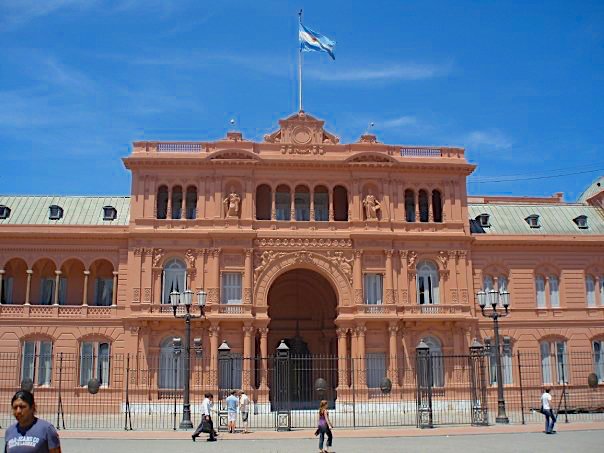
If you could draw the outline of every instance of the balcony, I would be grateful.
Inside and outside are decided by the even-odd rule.
[[[402,314],[404,318],[438,319],[467,318],[471,318],[471,307],[468,305],[445,305],[437,304],[435,305],[411,305],[402,307]]]
[[[213,304],[205,306],[205,312],[206,316],[218,315],[230,317],[232,315],[236,316],[247,315],[251,315],[252,311],[252,304]],[[154,304],[148,306],[148,312],[162,316],[173,316],[173,309],[171,304]],[[190,311],[194,316],[200,315],[200,310],[197,305],[192,305]],[[185,307],[180,304],[177,308],[177,315],[184,315],[186,311]]]
[[[354,307],[354,314],[358,317],[373,319],[380,318],[396,318],[397,314],[397,306],[392,304],[359,304]]]
[[[25,304],[19,305],[9,304],[11,305],[3,304],[0,307],[0,318],[19,318],[52,319],[81,318],[97,319],[116,318],[119,311],[124,307],[112,306],[57,305],[37,305]]]

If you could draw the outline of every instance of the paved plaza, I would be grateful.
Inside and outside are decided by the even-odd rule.
[[[516,432],[524,427],[488,428],[482,431],[460,428],[445,428],[428,431],[410,430],[379,430],[335,431],[333,452],[418,452],[445,451],[471,453],[476,452],[534,452],[602,451],[604,443],[604,424],[593,424],[592,429],[578,430],[562,426],[556,435],[547,435],[533,431]],[[210,443],[201,438],[195,443],[191,442],[188,432],[170,433],[169,437],[150,439],[147,433],[122,433],[124,438],[84,438],[87,434],[62,432],[63,452],[102,453],[123,453],[137,451],[148,453],[163,453],[167,451],[190,452],[201,452],[292,453],[318,451],[318,442],[310,430],[287,433],[254,433],[246,435],[238,434],[234,435],[222,434],[218,442]],[[121,435],[116,432],[103,435],[116,437]]]

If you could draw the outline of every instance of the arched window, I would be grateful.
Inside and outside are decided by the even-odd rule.
[[[562,339],[556,340],[545,340],[540,342],[540,347],[542,371],[542,384],[551,384],[555,382],[560,384],[569,382],[570,371],[567,354],[567,345],[566,341]]]
[[[483,279],[483,290],[488,293],[490,291],[494,289],[494,281],[493,277],[489,275],[485,275]]]
[[[156,203],[157,207],[156,212],[157,210],[157,219],[167,219],[168,195],[168,190],[167,186],[163,185],[158,188]]]
[[[175,354],[173,342],[173,338],[169,337],[164,339],[160,344],[160,351],[158,385],[160,389],[182,389],[184,386],[184,361],[182,357],[182,353]]]
[[[197,188],[194,186],[190,186],[187,188],[186,199],[186,210],[185,214],[187,219],[196,219],[197,192]]]
[[[309,189],[305,186],[297,186],[295,189],[294,203],[295,213],[295,217],[297,221],[310,221],[310,196]]]
[[[425,261],[417,264],[417,275],[416,279],[417,283],[417,300],[419,305],[432,304],[439,304],[439,277],[438,270],[435,264],[429,261]]]
[[[275,200],[276,206],[276,220],[288,221],[291,219],[290,198],[290,191],[289,186],[281,185],[277,187]]]
[[[263,184],[258,186],[256,190],[256,220],[271,220],[272,192],[270,186]]]
[[[334,221],[348,221],[348,200],[347,189],[340,185],[336,185],[333,190],[333,201]]]
[[[444,387],[444,365],[443,354],[441,344],[439,340],[435,337],[429,336],[423,340],[430,349],[430,353],[432,364],[432,387]]]
[[[419,198],[419,206],[420,218],[420,222],[429,222],[429,207],[428,202],[429,204],[428,195],[425,190],[420,190],[418,198]]]
[[[415,194],[413,190],[407,189],[404,194],[405,204],[405,218],[407,222],[416,222],[415,213]]]
[[[596,305],[595,280],[593,276],[587,274],[585,282],[586,286],[586,292],[587,306],[590,307],[595,307]]]
[[[163,277],[162,304],[170,304],[170,293],[174,291],[181,293],[186,289],[186,266],[184,262],[176,258],[167,261],[163,269]]]
[[[600,339],[592,342],[593,352],[594,371],[598,378],[599,383],[604,383],[604,340]]]
[[[317,186],[314,190],[314,221],[328,221],[329,201],[328,189],[324,186]]]
[[[172,190],[172,204],[171,209],[172,207],[171,218],[174,219],[182,219],[182,208],[183,194],[181,186],[175,186]]]
[[[436,190],[432,190],[432,198],[433,216],[434,222],[442,222],[442,199],[440,191]]]
[[[52,374],[52,342],[48,339],[30,339],[22,342],[21,382],[24,379],[31,379],[34,384],[41,385],[50,385]]]
[[[80,344],[80,386],[87,386],[90,379],[97,379],[102,386],[108,386],[110,377],[110,343],[104,340],[98,341],[85,341]]]

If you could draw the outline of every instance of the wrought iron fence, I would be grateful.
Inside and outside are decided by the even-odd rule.
[[[301,356],[286,354],[252,358],[230,353],[214,358],[191,355],[191,407],[194,423],[199,422],[204,393],[213,392],[218,428],[226,426],[225,399],[232,389],[243,389],[250,399],[249,429],[291,429],[316,427],[319,402],[324,399],[328,401],[332,422],[339,427],[433,426],[459,424],[486,424],[495,422],[497,403],[496,377],[488,354],[475,352],[465,355],[421,355],[419,351],[415,355],[391,357],[376,354],[361,358],[313,355]],[[14,421],[10,408],[10,398],[24,383],[24,377],[32,380],[39,416],[51,421],[60,429],[113,430],[176,430],[182,417],[184,370],[182,357],[172,354],[153,356],[114,354],[107,359],[95,356],[84,359],[74,354],[56,353],[51,356],[28,357],[28,365],[24,366],[24,356],[3,352],[0,356],[0,426],[5,427]],[[541,422],[540,397],[544,387],[549,387],[560,422],[604,420],[604,377],[597,375],[595,387],[588,386],[588,376],[596,372],[593,353],[573,351],[563,357],[519,352],[506,358],[503,374],[507,415],[512,423]],[[92,394],[82,378],[84,367],[88,375],[100,380],[98,391]]]

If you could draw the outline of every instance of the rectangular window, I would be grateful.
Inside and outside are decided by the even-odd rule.
[[[380,274],[364,274],[364,295],[365,303],[373,305],[376,304],[382,304],[383,296],[383,276]]]
[[[586,281],[586,292],[587,306],[590,307],[595,307],[596,305],[595,281],[592,276],[587,276]]]
[[[22,352],[22,379],[29,378],[34,383],[38,385],[50,385],[51,381],[52,367],[52,343],[49,341],[27,341],[23,343]]]
[[[537,308],[546,308],[545,285],[545,279],[541,276],[537,276],[535,279],[536,294]]]
[[[380,388],[381,384],[383,380],[386,376],[386,353],[367,353],[366,358],[366,379],[368,388]]]
[[[276,192],[275,197],[276,220],[289,221],[291,216],[290,205],[290,196],[289,192]]]
[[[490,338],[485,338],[485,347],[488,358],[489,366],[489,381],[491,385],[495,385],[497,381],[497,373],[496,364],[495,349],[492,343]]]
[[[243,357],[242,353],[231,353],[227,358],[219,358],[219,369],[220,373],[219,378],[219,384],[221,389],[229,390],[234,389],[240,389],[242,385]]]
[[[328,221],[328,193],[319,192],[314,194],[314,198],[315,220],[318,221]]]
[[[97,278],[96,281],[94,302],[96,306],[112,306],[113,278]]]
[[[13,304],[13,277],[7,277],[3,279],[2,292],[0,295],[1,300],[0,303],[7,304]]]
[[[550,351],[550,344],[547,342],[541,342],[540,345],[541,362],[542,372],[542,384],[552,384],[552,375],[551,371],[552,359]]]
[[[512,367],[512,343],[510,337],[503,337],[502,357],[502,366],[503,384],[512,384],[513,380]]]
[[[604,381],[604,341],[593,341],[593,353],[594,367],[594,371],[598,378],[598,382],[603,383]]]
[[[88,385],[89,380],[94,378],[98,380],[101,386],[108,386],[110,377],[110,347],[109,343],[103,342],[82,342],[80,352],[80,385],[84,386]]]
[[[62,276],[59,280],[59,284],[58,303],[61,305],[65,305],[67,302],[67,278]]]
[[[567,352],[566,347],[566,343],[562,341],[555,342],[556,358],[558,384],[567,383],[569,382],[569,378],[570,372],[568,362]]]
[[[554,276],[550,276],[549,280],[550,296],[550,304],[552,308],[556,308],[560,307],[559,294],[559,282],[558,278]]]
[[[41,278],[41,290],[40,305],[53,305],[54,289],[54,282],[55,282],[53,278]]]
[[[224,304],[241,304],[242,296],[242,274],[238,272],[224,272],[222,276],[221,303]]]

